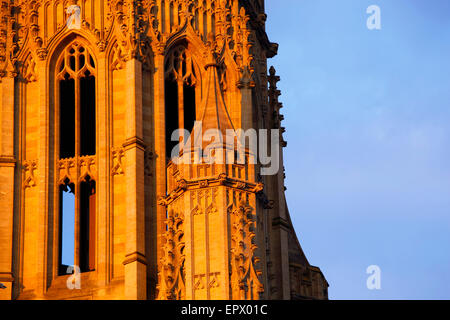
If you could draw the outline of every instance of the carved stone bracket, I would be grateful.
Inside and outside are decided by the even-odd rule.
[[[199,291],[197,290],[202,290],[206,288],[206,275],[204,274],[194,275],[194,290]]]
[[[71,177],[74,177],[76,173],[75,171],[76,169],[76,163],[75,159],[71,158],[69,159],[63,159],[58,162],[59,178],[59,184],[63,184],[67,181],[69,181],[73,182],[75,180]]]
[[[34,82],[38,80],[37,77],[36,63],[33,57],[31,56],[30,56],[25,63],[23,67],[22,74],[24,81],[29,82]]]
[[[219,288],[220,286],[219,278],[220,276],[220,272],[215,272],[217,273],[211,273],[210,276],[209,288]]]
[[[79,182],[85,181],[88,177],[92,180],[97,180],[97,167],[96,169],[97,162],[95,156],[86,156],[84,157],[64,159],[59,160],[58,165],[59,178],[58,181],[59,184],[65,184],[67,181],[72,182],[76,182],[76,176]]]
[[[24,181],[23,185],[25,189],[35,187],[37,184],[35,177],[35,171],[37,170],[38,166],[38,161],[36,160],[28,160],[23,163],[24,177]]]
[[[92,179],[96,179],[96,161],[95,157],[90,156],[88,157],[84,157],[80,158],[79,162],[80,170],[80,181],[86,180],[88,176]]]
[[[111,174],[112,176],[119,175],[123,175],[124,173],[123,159],[125,156],[125,151],[123,147],[119,147],[121,148],[113,148],[112,151],[112,163]]]

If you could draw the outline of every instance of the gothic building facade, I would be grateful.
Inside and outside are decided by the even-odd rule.
[[[261,174],[264,163],[248,161],[256,155],[244,146],[244,162],[174,162],[171,157],[174,144],[172,134],[175,129],[192,130],[197,122],[203,131],[215,128],[218,132],[253,129],[284,130],[275,69],[267,70],[267,59],[277,54],[277,45],[269,41],[265,31],[264,0],[0,0],[0,281],[7,288],[0,290],[0,299],[327,299],[327,283],[319,268],[310,265],[301,248],[293,228],[286,203],[283,165],[283,148],[287,145],[282,136],[270,148],[279,154],[280,170],[272,175]],[[217,139],[214,150],[235,154],[236,145]],[[195,157],[195,148],[187,148],[182,156]],[[67,233],[74,238],[67,244]]]

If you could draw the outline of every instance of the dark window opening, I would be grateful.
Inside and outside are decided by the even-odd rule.
[[[96,117],[95,94],[95,77],[93,76],[87,71],[86,76],[80,79],[80,149],[81,156],[91,156],[96,154]]]
[[[67,158],[71,158],[75,156],[75,83],[74,79],[69,79],[67,74],[66,79],[59,82],[60,88],[60,158],[63,159]]]
[[[90,64],[92,68],[95,68],[95,64],[94,60],[92,56],[89,57]]]
[[[179,129],[178,106],[178,87],[176,82],[172,81],[166,80],[165,85],[166,109],[166,154],[169,159],[173,149],[178,145],[179,141],[172,141],[172,135],[175,130]]]
[[[81,272],[95,271],[95,245],[96,223],[96,186],[95,181],[91,181],[89,177],[87,177],[85,182],[80,183],[80,268]]]
[[[184,87],[184,125],[185,129],[192,133],[196,119],[196,108],[195,91],[195,87],[189,86],[185,84]]]
[[[196,86],[195,65],[192,57],[183,44],[173,49],[167,57],[165,65],[165,82],[166,134],[166,149],[167,157],[170,158],[182,139],[187,143],[193,130],[196,119]],[[176,141],[172,141],[172,135],[176,129],[180,129],[181,136],[173,136]],[[184,137],[184,131],[188,131],[188,136]]]
[[[74,256],[75,228],[74,230],[75,222],[75,196],[74,192],[75,188],[74,184],[70,184],[67,180],[65,185],[61,185],[59,189],[59,258],[58,275],[66,275],[69,267],[74,265]]]
[[[70,68],[74,71],[76,71],[76,63],[75,56],[71,56],[70,59]]]
[[[55,85],[59,93],[58,101],[59,105],[59,158],[64,159],[96,155],[96,94],[95,63],[93,58],[86,48],[74,43],[64,51],[64,55],[60,60],[60,64],[56,68],[57,72]],[[59,202],[59,221],[58,226],[59,240],[58,275],[64,275],[68,274],[68,268],[72,266],[79,267],[81,272],[95,271],[96,213],[96,182],[89,176],[73,185],[68,179],[56,191]],[[74,165],[74,170],[78,172],[82,163],[75,158]]]
[[[85,63],[85,57],[84,55],[80,55],[79,58],[79,67],[80,69],[84,67]]]

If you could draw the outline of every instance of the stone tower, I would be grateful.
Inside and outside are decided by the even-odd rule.
[[[238,135],[232,140],[221,139],[222,133],[265,129],[282,133],[278,81],[274,68],[267,70],[267,59],[277,54],[277,45],[269,41],[265,31],[264,0],[1,0],[0,40],[0,280],[7,288],[0,290],[1,299],[327,299],[327,283],[319,268],[311,266],[303,253],[294,231],[286,204],[282,150],[287,145],[280,134],[278,141],[264,141],[282,166],[272,174],[262,174],[265,165],[250,145],[240,145]],[[217,132],[211,145],[186,143],[190,131],[196,141],[197,132]],[[69,252],[75,268],[68,267],[65,259],[68,231],[73,237]],[[221,153],[243,161],[209,161]],[[185,147],[172,157],[174,148],[181,141]],[[177,128],[188,132],[171,136]],[[174,161],[178,157],[194,161]]]

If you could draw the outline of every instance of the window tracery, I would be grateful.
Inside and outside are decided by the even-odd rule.
[[[64,49],[56,65],[55,84],[58,121],[58,141],[57,146],[59,176],[65,176],[58,186],[59,196],[59,268],[59,275],[66,274],[65,265],[62,260],[62,256],[70,256],[71,252],[62,252],[63,248],[69,247],[70,250],[74,250],[74,264],[80,267],[81,272],[87,272],[95,270],[95,232],[96,210],[96,179],[95,175],[96,161],[96,66],[93,56],[88,48],[75,41]],[[74,247],[65,245],[64,241],[68,241],[64,234],[63,221],[69,219],[74,223]],[[67,206],[68,201],[75,201],[73,208]],[[69,160],[72,165],[71,170],[65,165]],[[69,197],[70,193],[75,196]]]

